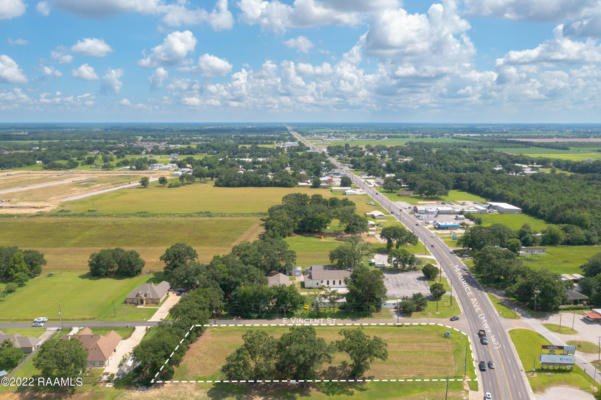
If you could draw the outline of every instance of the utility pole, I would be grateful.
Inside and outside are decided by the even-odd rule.
[[[574,328],[575,316],[575,312],[573,312],[572,328],[573,330]]]
[[[598,354],[598,361],[601,361],[601,335],[599,338],[599,344],[598,349],[599,347]]]
[[[60,323],[60,327],[61,331],[63,329],[62,316],[62,311],[60,303],[59,306],[59,315]]]
[[[448,396],[448,376],[446,380],[445,395],[445,400],[447,400]]]
[[[560,333],[561,335],[562,321],[562,315],[560,311],[560,318],[559,329],[558,333]]]

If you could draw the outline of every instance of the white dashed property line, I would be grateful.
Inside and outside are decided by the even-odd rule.
[[[309,379],[305,380],[226,380],[156,380],[155,384],[175,384],[188,383],[192,384],[201,383],[251,383],[249,384],[255,383],[259,384],[266,383],[281,383],[285,384],[312,383],[376,383],[419,382],[430,382],[434,383],[447,382],[466,382],[477,381],[477,379],[449,378],[403,378],[377,379],[317,379],[313,380]]]
[[[311,326],[370,326],[395,326],[399,327],[408,326],[444,326],[439,323],[414,322],[410,323],[369,323],[353,322],[337,323],[308,322],[304,323],[275,323],[229,324],[222,323],[218,324],[215,323],[206,325],[207,328],[236,327],[274,327]],[[171,383],[229,383],[234,381],[222,380],[191,380],[187,381],[161,380],[156,379],[173,356],[185,339],[189,336],[193,329],[204,326],[198,324],[190,327],[173,351],[153,377],[150,384]],[[306,382],[323,382],[327,383],[332,382],[352,383],[363,382],[418,382],[423,380],[417,379],[391,379],[387,380],[373,379],[333,380],[306,380]],[[256,381],[249,380],[245,381],[235,381],[240,383],[272,383],[289,383],[293,384],[305,382],[305,380],[258,380]],[[466,381],[478,381],[477,375],[475,379],[465,378],[467,379],[459,378],[455,379],[449,378],[440,378],[427,380],[423,379],[424,382]],[[454,327],[444,325],[448,330],[452,329],[466,336],[469,340],[469,336],[464,332]],[[468,342],[472,356],[473,365],[475,370],[475,363],[474,354],[471,341]]]

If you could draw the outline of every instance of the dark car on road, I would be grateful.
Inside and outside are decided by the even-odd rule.
[[[488,341],[487,337],[481,337],[480,340],[482,345],[488,345],[489,342]]]
[[[456,321],[460,319],[460,317],[458,316],[452,316],[450,319],[450,321]]]
[[[486,363],[484,361],[480,361],[479,364],[479,368],[481,371],[485,371],[486,369]]]
[[[489,361],[488,364],[488,368],[491,369],[495,369],[495,365],[493,361]]]

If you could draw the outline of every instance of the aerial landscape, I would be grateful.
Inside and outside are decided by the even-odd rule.
[[[330,399],[601,400],[601,2],[562,0],[237,0],[0,0],[0,399],[144,400],[149,399],[272,400]]]

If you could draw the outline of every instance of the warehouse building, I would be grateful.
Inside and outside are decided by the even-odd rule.
[[[489,202],[488,205],[489,205],[489,209],[493,210],[501,214],[519,214],[522,212],[521,208],[512,205],[507,203],[497,202]]]

